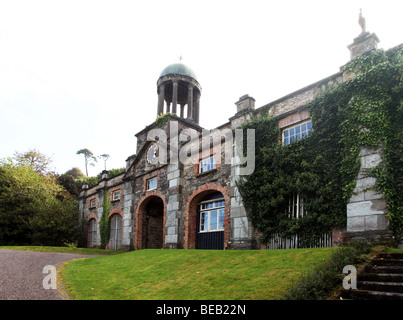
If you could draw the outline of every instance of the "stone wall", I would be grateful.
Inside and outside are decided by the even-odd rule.
[[[386,201],[382,193],[375,192],[374,187],[377,180],[373,177],[369,177],[367,173],[369,169],[376,167],[381,161],[380,149],[374,150],[363,147],[360,153],[361,161],[361,168],[357,180],[355,188],[347,206],[347,237],[352,238],[354,233],[362,233],[361,237],[371,238],[371,231],[388,231],[389,221],[387,216]]]

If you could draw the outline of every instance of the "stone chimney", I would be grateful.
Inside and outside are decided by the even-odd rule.
[[[362,15],[362,11],[360,10],[359,18],[358,22],[362,30],[361,34],[355,38],[353,43],[348,46],[348,48],[350,51],[350,58],[352,59],[361,54],[377,49],[377,45],[379,42],[379,40],[375,33],[370,33],[366,31],[366,23],[365,19]]]
[[[244,110],[249,109],[254,110],[255,108],[255,99],[247,94],[239,98],[239,101],[235,102],[235,103],[237,107],[237,113],[238,113]]]
[[[350,58],[352,59],[359,55],[372,50],[377,49],[377,45],[379,42],[379,40],[375,33],[364,32],[366,33],[362,33],[356,38],[355,38],[353,43],[348,46],[348,48],[350,51]]]
[[[107,170],[103,170],[101,174],[101,180],[105,180],[109,179],[109,172]]]

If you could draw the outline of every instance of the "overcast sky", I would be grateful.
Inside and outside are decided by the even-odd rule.
[[[333,74],[350,59],[347,47],[361,31],[357,21],[360,7],[367,21],[367,31],[376,33],[380,40],[379,48],[387,49],[403,43],[403,0],[275,1],[236,0],[171,1],[115,1],[0,0],[0,158],[12,156],[15,151],[25,152],[32,147],[52,157],[54,170],[60,174],[76,166],[85,172],[83,156],[75,155],[79,149],[88,148],[96,155],[109,153],[108,168],[124,167],[126,158],[136,152],[136,139],[134,135],[155,120],[157,111],[156,83],[160,73],[167,65],[178,62],[179,58],[195,72],[202,87],[200,106],[200,126],[212,129],[226,122],[236,111],[235,103],[244,93],[256,98],[256,107],[262,106],[285,95]],[[95,175],[103,169],[103,161],[89,170],[90,175]]]

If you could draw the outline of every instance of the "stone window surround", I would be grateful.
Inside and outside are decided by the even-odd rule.
[[[94,195],[88,198],[88,208],[91,209],[95,209],[97,204],[97,202],[96,195]],[[93,205],[90,204],[94,203],[93,204]]]
[[[194,176],[197,177],[203,176],[210,173],[215,172],[221,167],[221,161],[217,161],[217,158],[216,161],[216,167],[213,169],[207,171],[201,172],[200,173],[201,165],[201,161],[208,159],[216,155],[214,152],[214,148],[212,147],[210,147],[210,154],[208,157],[204,157],[203,159],[202,152],[199,152],[198,160],[198,164],[194,164]]]
[[[282,144],[283,142],[283,134],[284,130],[291,128],[298,125],[302,124],[311,120],[310,115],[308,110],[304,109],[303,109],[290,114],[287,116],[283,118],[279,119],[278,123],[279,133],[279,143]]]
[[[156,190],[160,187],[160,179],[158,179],[158,178],[160,174],[160,170],[155,170],[157,171],[154,171],[144,175],[143,177],[144,181],[143,182],[143,193],[150,192]],[[157,187],[153,189],[148,190],[147,185],[149,180],[155,178],[157,178]]]
[[[116,202],[121,200],[122,198],[122,186],[120,185],[115,187],[114,187],[110,189],[109,188],[111,202]],[[120,195],[118,199],[114,199],[113,195],[115,191],[120,191]]]

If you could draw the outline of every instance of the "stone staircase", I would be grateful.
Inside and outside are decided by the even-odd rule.
[[[364,300],[403,300],[403,253],[380,253],[360,271],[358,272],[357,281],[357,289],[344,290],[342,294],[343,299]]]

